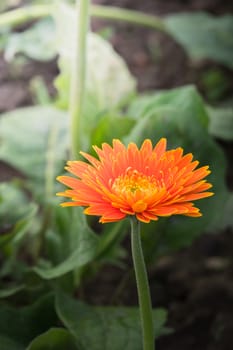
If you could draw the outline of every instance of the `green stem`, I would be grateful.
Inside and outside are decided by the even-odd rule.
[[[126,22],[151,28],[156,29],[160,31],[167,32],[167,30],[163,19],[153,15],[149,15],[138,11],[114,7],[110,6],[92,5],[90,8],[90,12],[91,16],[105,19],[125,21]],[[9,11],[0,15],[0,27],[9,26],[14,27],[21,24],[31,20],[38,19],[42,17],[48,16],[52,15],[53,11],[53,7],[50,5],[33,5]]]
[[[39,239],[38,242],[37,250],[35,254],[35,260],[37,260],[42,254],[46,255],[46,250],[45,252],[46,246],[45,247],[46,240],[46,236],[47,230],[51,222],[53,210],[51,205],[54,194],[54,190],[55,168],[55,153],[56,147],[55,147],[58,135],[58,129],[57,125],[54,125],[49,132],[48,139],[48,145],[46,155],[45,181],[45,202],[44,209],[42,215],[41,225],[38,236]]]
[[[28,21],[31,21],[48,16],[52,14],[53,6],[49,5],[30,5],[32,6],[27,6],[8,11],[1,14],[0,15],[0,28],[6,26],[15,27],[24,23]]]
[[[48,145],[46,154],[46,158],[45,179],[45,195],[47,204],[51,204],[51,200],[54,196],[54,189],[55,169],[55,163],[56,159],[55,158],[56,144],[58,136],[58,128],[56,124],[52,127],[50,131],[49,130]]]
[[[89,0],[77,0],[76,3],[77,23],[76,26],[76,36],[74,44],[75,48],[74,51],[74,55],[72,65],[71,83],[69,111],[71,120],[71,143],[72,155],[75,159],[79,157],[79,152],[81,149],[81,120],[83,112],[85,93],[86,64],[87,48],[87,37],[89,26]]]
[[[139,304],[143,336],[143,350],[155,350],[155,346],[153,326],[152,306],[150,293],[148,280],[144,258],[141,244],[140,231],[140,223],[135,217],[131,217],[131,238],[132,254],[135,272],[137,285]]]
[[[130,23],[144,26],[148,27],[162,31],[166,31],[165,23],[164,23],[162,19],[158,17],[153,15],[149,15],[138,11],[125,9],[118,7],[109,6],[93,5],[91,8],[91,14],[93,17],[97,17],[105,19],[116,20],[124,21]]]

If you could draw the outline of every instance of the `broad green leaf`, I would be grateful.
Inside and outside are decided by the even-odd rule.
[[[56,215],[62,215],[62,211],[72,211],[72,215],[67,217],[63,216],[63,220],[61,227],[61,232],[55,220],[54,230],[49,233],[48,239],[56,239],[56,251],[53,243],[51,249],[51,254],[54,260],[57,260],[57,264],[49,268],[41,267],[39,266],[32,269],[43,278],[50,279],[58,277],[76,268],[76,269],[81,267],[93,260],[96,255],[98,241],[98,237],[90,228],[87,224],[85,216],[82,212],[82,208],[77,207],[72,210],[71,208],[59,208]]]
[[[233,15],[227,15],[215,17],[209,14],[202,12],[198,13],[188,13],[169,15],[164,20],[170,35],[174,37],[187,51],[192,58],[197,59],[205,59],[207,58],[223,64],[232,69],[233,67],[232,53],[233,49]]]
[[[229,108],[220,108],[208,107],[208,112],[210,117],[209,132],[212,135],[218,138],[229,141],[233,140],[233,108],[227,107]]]
[[[66,153],[68,146],[68,121],[67,114],[52,107],[43,107],[30,107],[18,109],[14,111],[3,114],[0,120],[0,158],[25,174],[32,183],[31,190],[38,194],[42,197],[51,195],[56,192],[56,188],[51,190],[56,176],[62,172],[66,157]]]
[[[18,33],[12,33],[10,34],[6,43],[4,55],[7,60],[12,60],[16,54],[22,53],[32,59],[40,61],[45,61],[52,60],[57,55],[55,44],[55,26],[53,20],[50,18],[46,18],[39,21],[28,29],[22,32]]]
[[[91,139],[92,143],[92,144],[100,146],[103,142],[106,142],[111,144],[113,139],[115,138],[120,139],[130,132],[131,128],[135,125],[135,120],[132,119],[134,118],[129,118],[126,116],[113,115],[115,114],[113,112],[110,116],[109,114],[101,116],[98,123],[93,131]]]
[[[190,152],[194,154],[194,158],[200,161],[200,165],[209,165],[212,172],[208,179],[213,185],[214,196],[196,202],[197,207],[199,207],[204,215],[200,218],[189,218],[182,216],[173,216],[166,220],[166,225],[161,218],[158,223],[144,226],[143,230],[151,232],[151,235],[155,235],[156,230],[160,233],[160,225],[163,225],[162,238],[163,244],[168,247],[178,247],[190,244],[195,237],[203,231],[215,229],[224,225],[223,221],[224,206],[228,196],[225,181],[226,162],[225,157],[221,149],[214,141],[208,133],[208,115],[204,103],[196,91],[193,87],[185,87],[144,97],[134,102],[128,112],[128,114],[138,118],[138,122],[129,135],[125,138],[126,142],[134,141],[140,145],[145,138],[150,138],[155,145],[162,136],[168,138],[168,148],[183,147],[185,154]]]
[[[78,350],[78,348],[76,347],[74,339],[68,331],[64,329],[60,328],[51,328],[46,332],[40,335],[33,340],[27,348],[26,350],[66,350],[64,349],[71,350]]]
[[[142,343],[140,322],[139,313],[139,309],[135,307],[95,307],[87,305],[80,301],[75,300],[64,294],[58,293],[56,300],[56,310],[61,320],[75,338],[80,349],[87,350],[87,349],[98,350],[117,350],[121,349],[130,350],[142,350]],[[163,309],[156,309],[153,311],[155,331],[155,336],[158,337],[161,333],[166,320],[166,311]]]
[[[131,116],[136,119],[140,121],[142,117],[153,116],[157,110],[157,109],[161,107],[171,109],[175,109],[176,111],[186,115],[186,118],[182,118],[185,122],[184,128],[187,128],[186,124],[188,124],[191,118],[193,122],[192,128],[195,128],[195,124],[202,126],[205,130],[208,126],[209,118],[204,106],[203,100],[199,94],[194,86],[184,86],[186,87],[177,88],[157,93],[149,94],[139,97],[133,101],[129,108],[127,115]],[[161,129],[164,130],[164,125],[167,121],[165,117],[161,125]],[[179,120],[173,118],[176,125],[177,123],[177,129],[179,126]]]
[[[88,34],[87,61],[87,77],[86,81],[87,87],[87,96],[96,102],[95,103],[98,110],[102,110],[106,108],[113,108],[124,102],[125,100],[135,92],[135,79],[131,76],[125,63],[121,57],[114,51],[111,45],[97,34],[89,32]],[[68,82],[71,74],[70,69],[72,60],[74,57],[74,38],[76,23],[76,14],[75,9],[64,2],[60,1],[54,14],[57,32],[57,42],[58,52],[61,58],[60,63],[62,71],[62,75],[65,75]]]
[[[1,234],[0,239],[0,247],[8,243],[13,239],[21,239],[30,227],[37,211],[37,207],[35,203],[29,203],[28,199],[25,194],[21,191],[17,185],[13,183],[0,183],[0,230]]]
[[[15,308],[2,304],[0,310],[0,336],[10,339],[14,343],[19,344],[18,346],[19,350],[22,346],[25,350],[25,348],[33,338],[44,332],[48,329],[56,325],[57,317],[54,308],[54,298],[51,294],[43,297],[32,305],[20,308]]]

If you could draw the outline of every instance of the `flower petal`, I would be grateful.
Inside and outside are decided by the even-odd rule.
[[[204,179],[210,172],[208,165],[197,169],[198,161],[194,161],[191,153],[184,155],[181,147],[166,151],[166,139],[162,138],[153,149],[150,139],[146,139],[139,148],[133,141],[126,147],[119,139],[114,139],[112,146],[104,142],[101,148],[93,146],[99,160],[84,152],[80,152],[88,162],[80,161],[68,161],[65,169],[76,177],[66,176],[58,176],[58,181],[70,188],[56,195],[66,197],[70,200],[60,205],[65,206],[85,206],[84,214],[99,216],[102,223],[112,222],[122,220],[128,215],[135,215],[138,220],[147,223],[153,220],[158,220],[158,216],[182,215],[194,217],[201,216],[200,210],[193,205],[192,201],[212,196],[213,192],[206,192],[213,186]]]

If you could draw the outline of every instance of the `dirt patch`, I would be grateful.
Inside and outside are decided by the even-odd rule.
[[[92,28],[97,31],[107,26],[113,28],[114,32],[111,41],[114,47],[119,54],[124,57],[133,75],[137,78],[139,91],[150,90],[155,90],[171,88],[188,84],[195,84],[201,93],[208,99],[203,83],[203,73],[207,70],[213,70],[217,67],[220,71],[222,75],[229,79],[229,85],[225,92],[225,98],[232,93],[233,85],[232,81],[233,75],[231,71],[208,60],[198,62],[194,62],[190,60],[181,46],[175,42],[172,38],[161,32],[124,23],[105,21],[96,18],[92,20]],[[178,0],[174,1],[152,0],[141,1],[127,0],[94,0],[94,3],[108,5],[123,7],[129,9],[133,9],[163,17],[169,14],[176,13],[202,11],[207,11],[214,15],[220,15],[229,13],[233,11],[233,5],[230,3],[224,3],[220,0],[211,1],[207,0]]]
[[[22,106],[26,106],[34,104],[34,99],[33,90],[31,86],[31,82],[33,78],[40,76],[43,80],[48,89],[51,96],[55,95],[55,89],[53,85],[53,80],[57,73],[58,73],[58,69],[55,61],[45,63],[32,61],[28,59],[26,60],[25,64],[19,63],[10,63],[5,60],[2,53],[0,56],[0,112],[9,111]]]

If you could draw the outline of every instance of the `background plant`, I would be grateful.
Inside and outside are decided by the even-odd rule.
[[[75,17],[74,8],[64,1],[55,7],[40,2],[39,6],[25,8],[22,17],[15,17],[16,11],[0,15],[0,24],[2,32],[2,47],[8,60],[14,60],[20,53],[37,60],[48,60],[59,54],[58,64],[61,71],[55,81],[58,93],[55,99],[45,98],[45,103],[3,114],[0,121],[0,159],[8,163],[20,172],[21,176],[0,185],[0,225],[2,234],[0,239],[1,255],[1,297],[13,304],[30,305],[20,309],[26,322],[16,321],[14,308],[6,306],[2,308],[0,327],[1,342],[8,349],[20,348],[38,349],[41,344],[52,343],[57,349],[58,343],[75,348],[81,343],[84,348],[97,346],[93,339],[98,339],[102,345],[102,327],[111,320],[113,329],[106,347],[121,332],[123,345],[126,334],[127,325],[136,324],[128,349],[137,349],[138,343],[136,310],[126,308],[118,309],[91,307],[69,297],[63,291],[72,292],[85,283],[86,270],[91,277],[106,263],[122,265],[128,252],[120,245],[128,230],[127,223],[120,223],[116,227],[110,224],[105,228],[99,227],[95,221],[87,222],[80,210],[61,211],[54,195],[59,189],[54,177],[61,173],[70,147],[68,108],[70,77],[70,61],[73,49],[72,35]],[[114,52],[110,44],[97,34],[88,32],[87,89],[81,128],[81,145],[83,150],[90,151],[92,144],[100,145],[103,141],[111,142],[112,138],[119,138],[126,142],[133,141],[140,144],[143,139],[148,137],[155,143],[162,136],[169,138],[169,147],[181,146],[192,153],[204,164],[208,163],[213,171],[209,181],[214,184],[215,198],[203,200],[201,208],[204,214],[202,219],[176,218],[162,220],[152,225],[142,228],[144,249],[148,263],[153,263],[157,257],[170,251],[188,245],[203,231],[215,231],[229,223],[230,219],[224,216],[232,197],[226,189],[225,180],[226,160],[214,137],[232,141],[232,106],[208,106],[194,87],[189,86],[161,92],[138,94],[135,80],[129,72],[122,58]],[[166,32],[180,42],[194,59],[208,57],[224,64],[232,69],[231,51],[232,45],[232,23],[231,16],[216,18],[206,14],[189,14],[168,16],[164,19],[154,18],[135,13],[124,12],[92,6],[90,10],[93,16],[107,16],[112,19],[121,17],[132,22],[142,18],[141,24]],[[14,33],[11,28],[30,19],[34,10],[34,17],[44,17],[21,33]],[[159,334],[165,318],[165,310],[157,310],[155,314]],[[84,332],[87,314],[91,317],[92,337]],[[6,319],[15,326],[10,329],[3,324]],[[82,329],[83,339],[77,339],[77,329]],[[67,329],[59,329],[59,318]],[[127,323],[124,329],[121,320],[126,317]],[[37,91],[38,97],[44,88],[43,84]],[[122,347],[121,343],[116,343],[116,350]],[[162,233],[154,236],[155,230]],[[116,317],[111,318],[111,313],[116,313]],[[40,299],[35,304],[30,301]],[[46,321],[43,315],[46,308]]]

